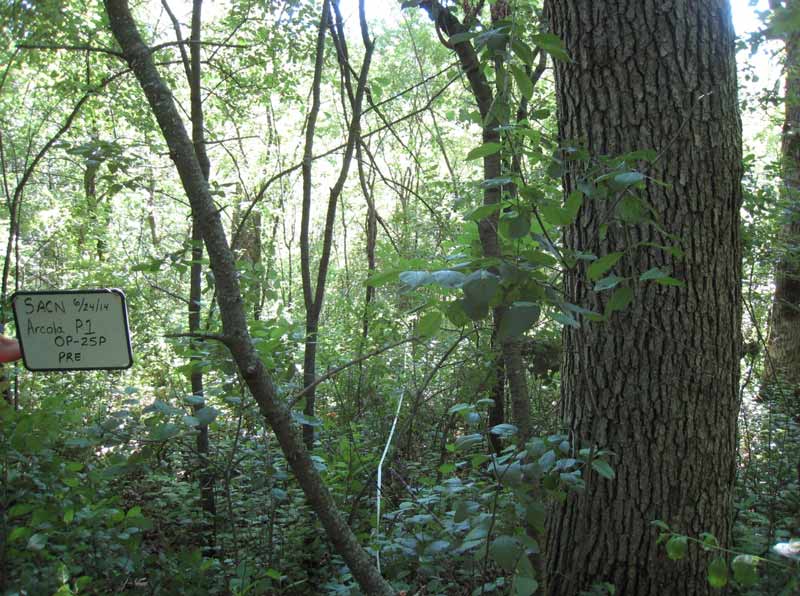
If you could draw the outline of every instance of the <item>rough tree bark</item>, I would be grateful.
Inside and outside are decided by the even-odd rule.
[[[278,399],[273,381],[254,349],[247,325],[234,258],[227,241],[218,210],[215,206],[192,144],[168,88],[155,68],[149,48],[143,42],[125,0],[105,0],[104,4],[109,17],[110,27],[140,85],[157,120],[191,205],[193,218],[198,222],[208,253],[217,286],[217,300],[223,325],[224,339],[242,377],[248,386],[266,420],[275,433],[287,461],[336,550],[343,558],[363,590],[370,595],[390,595],[395,593],[382,577],[340,514],[300,437],[292,427],[288,410]]]
[[[767,395],[788,398],[790,414],[800,418],[800,76],[800,31],[794,30],[783,36],[785,47],[785,116],[782,139],[782,178],[781,197],[784,204],[784,217],[781,230],[782,253],[776,265],[774,298],[769,327],[769,335],[764,385]],[[770,4],[778,16],[782,10],[796,10],[797,0],[772,0]]]
[[[650,178],[640,196],[653,208],[666,231],[677,236],[685,255],[675,259],[663,250],[641,246],[628,252],[613,273],[634,278],[651,267],[665,267],[686,284],[683,288],[638,283],[632,305],[603,324],[584,323],[580,329],[564,328],[565,355],[562,370],[562,419],[573,440],[596,443],[616,453],[614,482],[588,476],[586,491],[557,506],[550,520],[548,550],[549,594],[573,596],[596,582],[611,582],[619,595],[710,594],[706,566],[708,554],[691,547],[686,560],[668,561],[651,522],[659,518],[686,534],[714,533],[723,545],[729,545],[736,445],[740,340],[740,279],[741,127],[738,113],[734,34],[727,0],[643,0],[637,2],[561,0],[549,2],[550,27],[564,42],[573,61],[557,63],[555,80],[561,142],[585,145],[592,156],[615,155],[638,149],[655,149],[661,155],[646,172]],[[613,218],[613,200],[586,199],[575,223],[564,232],[566,248],[602,255],[642,242],[673,243],[653,225],[610,226],[605,238],[598,228]],[[595,294],[582,264],[565,273],[566,300],[602,313],[607,294]],[[576,163],[563,178],[565,194],[577,189],[583,167]]]

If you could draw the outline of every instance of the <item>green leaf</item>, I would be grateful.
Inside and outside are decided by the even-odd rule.
[[[510,338],[520,336],[531,328],[538,320],[542,311],[539,306],[533,303],[527,302],[515,302],[503,315],[500,322],[497,336],[500,341]]]
[[[424,338],[429,338],[434,336],[439,330],[441,326],[443,318],[442,313],[438,311],[433,311],[428,313],[427,313],[420,318],[417,328],[418,335]]]
[[[657,280],[662,278],[667,277],[667,273],[656,267],[652,268],[641,274],[639,279],[640,281]]]
[[[372,275],[364,282],[366,286],[377,287],[388,284],[397,278],[399,273],[396,269],[377,273]]]
[[[566,171],[562,160],[555,157],[552,157],[546,171],[547,175],[556,180],[560,180]]]
[[[553,34],[538,34],[531,37],[534,44],[551,55],[555,59],[565,62],[570,62],[571,60],[564,47],[562,40],[557,36]]]
[[[444,475],[448,475],[452,473],[456,468],[455,464],[451,463],[446,463],[439,466],[438,469],[439,472]]]
[[[701,535],[704,550],[708,551],[715,550],[719,548],[719,544],[717,538],[712,534],[706,532]]]
[[[201,425],[206,426],[210,424],[215,420],[219,413],[217,409],[213,407],[204,407],[193,414],[198,420]]]
[[[489,302],[493,299],[499,287],[499,280],[497,276],[485,270],[478,270],[466,277],[462,286],[466,299],[471,302],[479,304],[484,304],[488,306]]]
[[[455,509],[453,519],[454,523],[460,523],[468,518],[470,514],[470,509],[468,503],[463,501],[459,501]]]
[[[545,108],[543,109],[532,110],[529,114],[530,119],[539,120],[543,120],[548,118],[551,113],[550,109]]]
[[[544,201],[545,196],[541,189],[536,186],[530,185],[520,185],[519,188],[519,192],[525,199],[531,203],[535,204],[539,204],[543,199]]]
[[[27,548],[31,550],[38,551],[42,550],[45,546],[49,537],[43,533],[34,533],[28,540],[27,544]]]
[[[534,84],[525,70],[514,64],[510,64],[510,68],[513,76],[522,96],[530,101],[534,91]]]
[[[465,215],[465,220],[477,222],[487,218],[497,212],[502,207],[502,203],[496,203],[492,204],[479,206],[473,209]]]
[[[669,525],[665,522],[661,520],[652,520],[651,525],[669,533],[670,529]]]
[[[563,208],[557,205],[551,204],[545,204],[540,206],[539,211],[544,220],[553,225],[560,226],[564,226],[572,224],[574,222],[577,211],[569,208]]]
[[[31,533],[31,529],[27,527],[23,526],[19,526],[14,528],[8,535],[8,543],[18,540],[26,539]]]
[[[509,239],[519,239],[527,236],[530,231],[531,222],[527,214],[521,214],[514,217],[507,217],[501,218],[499,223],[500,227],[500,231],[503,236]]]
[[[467,155],[466,160],[473,160],[489,156],[498,153],[502,147],[502,143],[492,142],[488,142],[470,151]]]
[[[658,155],[657,151],[650,149],[645,150],[639,150],[627,153],[622,155],[618,157],[619,160],[626,161],[642,161],[651,162],[655,160]]]
[[[633,171],[617,174],[613,179],[615,184],[621,187],[626,187],[641,181],[644,180],[645,176],[639,172]]]
[[[200,422],[198,418],[194,416],[186,415],[182,417],[182,419],[184,423],[188,426],[193,428],[199,426]]]
[[[33,505],[29,504],[18,503],[12,506],[8,511],[8,518],[13,519],[25,515],[33,510]]]
[[[615,208],[621,220],[630,224],[640,223],[646,219],[647,210],[643,202],[637,197],[626,194],[619,202]]]
[[[460,287],[466,278],[465,274],[457,271],[447,270],[440,270],[432,273],[431,276],[434,283],[442,287],[452,289]]]
[[[424,285],[431,283],[432,279],[431,274],[426,271],[404,271],[399,274],[400,281],[412,290]]]
[[[455,450],[463,450],[467,449],[472,446],[482,443],[483,439],[482,435],[478,433],[474,433],[469,435],[463,435],[458,438],[455,443]]]
[[[680,560],[684,558],[688,549],[688,540],[687,536],[673,535],[666,544],[666,548],[668,556],[671,560]]]
[[[578,322],[573,316],[568,313],[557,312],[553,312],[551,316],[554,320],[562,324],[573,328],[580,328],[580,324]]]
[[[524,252],[522,255],[527,262],[535,266],[546,266],[553,267],[557,265],[558,261],[548,253],[538,250],[532,249]]]
[[[479,34],[475,32],[463,32],[461,33],[457,33],[449,37],[448,41],[452,44],[457,44],[462,43],[475,37]],[[420,4],[418,2],[414,4]]]
[[[137,264],[131,267],[131,272],[136,272],[138,271],[154,273],[159,271],[161,267],[164,263],[164,259],[151,259],[149,262]]]
[[[493,560],[503,569],[507,572],[513,571],[519,558],[523,553],[523,548],[519,540],[511,536],[506,535],[502,535],[493,540],[489,548],[489,553]]]
[[[473,321],[479,321],[485,318],[489,312],[488,303],[479,302],[473,299],[466,297],[464,299],[459,301],[461,307],[468,318]]]
[[[494,435],[499,436],[504,438],[508,438],[518,433],[518,428],[512,424],[504,423],[502,424],[498,424],[491,428],[489,432]]]
[[[470,464],[475,470],[487,462],[491,460],[491,457],[485,454],[473,454],[470,459]],[[474,416],[479,416],[476,412]]]
[[[166,441],[176,436],[180,433],[180,428],[176,425],[172,423],[164,423],[155,428],[150,434],[150,439],[154,441]]]
[[[313,427],[317,427],[322,426],[322,421],[315,417],[307,415],[301,412],[293,409],[291,414],[294,421],[300,424]]]
[[[454,301],[447,304],[445,314],[447,318],[455,327],[460,328],[470,324],[470,319],[467,314],[464,307],[464,301],[460,299],[455,301]]]
[[[546,510],[543,503],[536,501],[528,504],[526,508],[526,520],[529,525],[538,531],[542,531],[545,529],[546,515]]]
[[[539,585],[535,578],[517,574],[514,577],[511,594],[514,596],[531,596],[536,593]]]
[[[282,576],[281,577],[281,573],[277,570],[273,568],[269,568],[265,573],[267,577],[268,577],[275,580],[280,580]]]
[[[632,289],[627,287],[620,287],[615,290],[606,306],[606,317],[616,311],[625,309],[631,302],[634,294]]]
[[[473,405],[466,403],[458,403],[448,409],[448,415],[451,415],[463,412],[471,411],[475,408]]]
[[[450,542],[443,540],[436,540],[428,545],[425,550],[425,554],[430,555],[437,555],[449,550],[451,546]]]
[[[200,395],[189,395],[184,398],[185,402],[193,406],[200,406],[204,405],[205,401],[204,397]]]
[[[86,587],[90,584],[92,580],[91,576],[84,575],[78,578],[75,582],[75,588],[79,591]]]
[[[613,480],[615,477],[615,473],[612,467],[605,460],[599,459],[594,459],[591,463],[593,469],[601,476],[609,480]]]
[[[515,37],[511,42],[511,47],[513,51],[520,59],[524,63],[530,66],[533,64],[534,56],[533,50],[523,41]]]
[[[625,278],[622,278],[615,275],[611,275],[600,280],[595,284],[594,289],[595,292],[599,292],[613,288],[617,286],[621,282],[625,280]]]
[[[496,177],[494,178],[486,179],[481,182],[481,187],[486,188],[493,188],[505,186],[513,183],[513,179],[510,177]]]
[[[63,516],[63,520],[65,524],[69,524],[73,521],[74,517],[75,514],[74,509],[70,508],[65,511]]]
[[[720,557],[717,557],[711,561],[708,570],[708,581],[711,586],[715,588],[723,588],[728,582],[728,567],[724,558]]]
[[[676,279],[668,276],[655,280],[657,284],[667,286],[684,287],[685,283],[681,280]]]
[[[573,191],[569,195],[565,204],[565,209],[569,215],[570,219],[570,223],[574,222],[583,203],[583,193],[579,191]]]
[[[537,462],[543,473],[549,472],[554,466],[556,462],[557,458],[556,453],[552,450],[548,450],[540,456]]]
[[[612,252],[597,259],[588,267],[587,274],[590,280],[595,281],[600,278],[615,265],[620,260],[624,253],[622,252]]]
[[[758,580],[757,568],[759,560],[756,556],[742,554],[735,557],[732,562],[732,567],[735,581],[745,587],[749,587],[755,585]]]

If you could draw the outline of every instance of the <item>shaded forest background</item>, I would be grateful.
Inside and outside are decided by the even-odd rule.
[[[334,1],[130,2],[130,8],[146,47],[123,46],[126,2],[0,1],[0,187],[5,200],[0,227],[4,246],[1,324],[14,336],[9,299],[14,290],[117,287],[127,296],[134,358],[130,371],[33,374],[18,366],[4,366],[0,407],[0,594],[340,594],[405,592],[411,594],[558,593],[545,579],[558,506],[615,482],[629,454],[613,450],[615,427],[604,438],[576,437],[561,409],[562,362],[573,362],[561,338],[588,329],[599,338],[644,304],[644,291],[675,297],[687,288],[679,264],[688,246],[644,197],[674,182],[652,175],[674,143],[600,155],[560,137],[556,71],[573,63],[568,44],[550,31],[558,18],[535,0],[464,3],[406,2],[392,19]],[[792,594],[800,585],[800,433],[797,266],[799,153],[791,141],[797,109],[800,10],[792,1],[772,3],[753,32],[737,39],[743,137],[740,298],[721,318],[742,316],[740,376],[728,413],[738,426],[728,530],[654,517],[642,520],[649,551],[627,565],[643,577],[702,577],[700,593],[726,585],[739,594]],[[625,242],[620,251],[576,252],[571,240],[594,200],[612,204],[607,220],[592,228],[591,240]],[[633,257],[643,229],[658,230],[658,265],[636,269]],[[587,594],[626,593],[615,581],[617,568],[580,587]],[[158,98],[171,97],[186,128],[186,144],[169,138],[171,114]],[[596,307],[569,299],[575,273],[588,281]],[[151,60],[171,92],[162,96],[148,69]],[[224,233],[215,246],[211,221],[217,217]],[[722,383],[726,373],[709,364],[706,374]],[[241,334],[230,316],[238,304],[242,308]],[[713,460],[716,444],[693,446]],[[230,245],[230,263],[212,250]],[[641,468],[642,486],[657,472]]]

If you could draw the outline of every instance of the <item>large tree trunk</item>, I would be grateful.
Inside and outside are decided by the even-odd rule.
[[[770,325],[767,362],[765,368],[765,388],[769,397],[786,397],[790,401],[786,405],[793,416],[800,416],[800,338],[800,73],[800,32],[795,30],[785,36],[785,117],[782,141],[782,180],[781,197],[784,203],[784,217],[781,230],[782,252],[776,267],[774,300]],[[777,11],[795,8],[796,0],[781,2],[773,0],[772,5]]]
[[[155,68],[150,50],[143,42],[125,0],[104,0],[110,27],[123,52],[124,58],[133,71],[157,120],[192,208],[192,216],[200,228],[208,253],[217,288],[217,298],[224,334],[223,338],[241,375],[259,406],[260,411],[274,432],[288,463],[312,508],[319,517],[329,539],[342,557],[365,593],[378,596],[395,594],[393,589],[383,578],[339,512],[300,437],[292,427],[289,410],[278,398],[273,380],[253,346],[246,320],[234,257],[227,242],[219,212],[214,203],[193,146],[175,105],[170,91]]]
[[[549,527],[548,562],[550,594],[574,595],[598,582],[612,582],[618,595],[711,594],[707,581],[707,552],[691,547],[686,560],[669,561],[650,522],[660,518],[686,534],[713,533],[727,546],[731,527],[731,493],[735,473],[740,337],[740,277],[741,127],[738,113],[734,35],[727,0],[643,0],[635,2],[560,0],[549,5],[551,30],[563,39],[573,62],[556,64],[556,81],[560,136],[564,143],[584,144],[592,156],[615,155],[638,149],[655,149],[661,156],[645,172],[668,187],[648,179],[641,195],[654,210],[664,230],[677,236],[685,254],[681,259],[653,247],[632,248],[634,242],[674,243],[652,225],[617,226],[613,220],[614,199],[586,199],[576,222],[565,231],[566,248],[600,255],[631,248],[613,272],[634,279],[651,267],[665,267],[686,284],[683,288],[633,282],[635,296],[630,308],[612,315],[607,323],[586,323],[579,329],[565,328],[562,395],[562,420],[574,440],[596,443],[615,452],[615,481],[589,476],[585,493],[571,496],[553,512]],[[581,264],[565,274],[566,300],[602,313],[609,293],[595,294]],[[564,176],[565,194],[576,189],[582,173],[577,164]],[[610,222],[605,238],[598,228]]]

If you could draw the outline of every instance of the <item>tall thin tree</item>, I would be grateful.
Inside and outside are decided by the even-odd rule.
[[[326,285],[333,242],[333,236],[337,206],[347,178],[356,146],[360,139],[360,128],[363,104],[374,44],[369,37],[365,13],[364,0],[359,0],[359,20],[364,48],[364,55],[355,86],[351,78],[351,67],[337,0],[324,0],[317,42],[314,75],[312,85],[312,104],[306,124],[305,145],[302,169],[303,193],[300,240],[302,285],[306,315],[306,333],[304,351],[303,383],[306,388],[304,413],[308,416],[315,416],[315,387],[320,318],[324,302]],[[320,89],[324,62],[326,30],[329,29],[333,40],[345,90],[351,109],[344,152],[338,177],[329,191],[325,220],[322,231],[322,243],[315,284],[312,280],[310,228],[311,224],[313,180],[312,173],[313,150],[316,122],[320,107]],[[312,449],[314,441],[314,427],[306,424],[303,428],[305,447]],[[331,17],[335,11],[336,23]]]
[[[189,49],[187,54],[182,36],[180,23],[170,8],[167,0],[162,0],[162,4],[173,25],[178,43],[190,93],[190,112],[192,128],[192,143],[205,180],[209,181],[211,164],[206,150],[202,93],[201,51],[202,0],[193,0]],[[203,250],[202,237],[197,222],[193,220],[191,228],[191,254],[188,317],[189,333],[196,334],[200,332],[202,304],[202,287],[203,273],[202,266]],[[208,458],[210,449],[208,424],[201,421],[197,428],[196,445],[199,460],[198,471],[202,508],[212,521],[216,513],[216,505],[214,493],[214,478]],[[196,415],[205,407],[203,371],[199,366],[201,358],[197,353],[200,347],[196,341],[192,341],[191,346],[194,353],[191,357],[190,384],[193,398],[192,411]],[[213,533],[207,533],[205,537],[207,547],[213,545]]]

